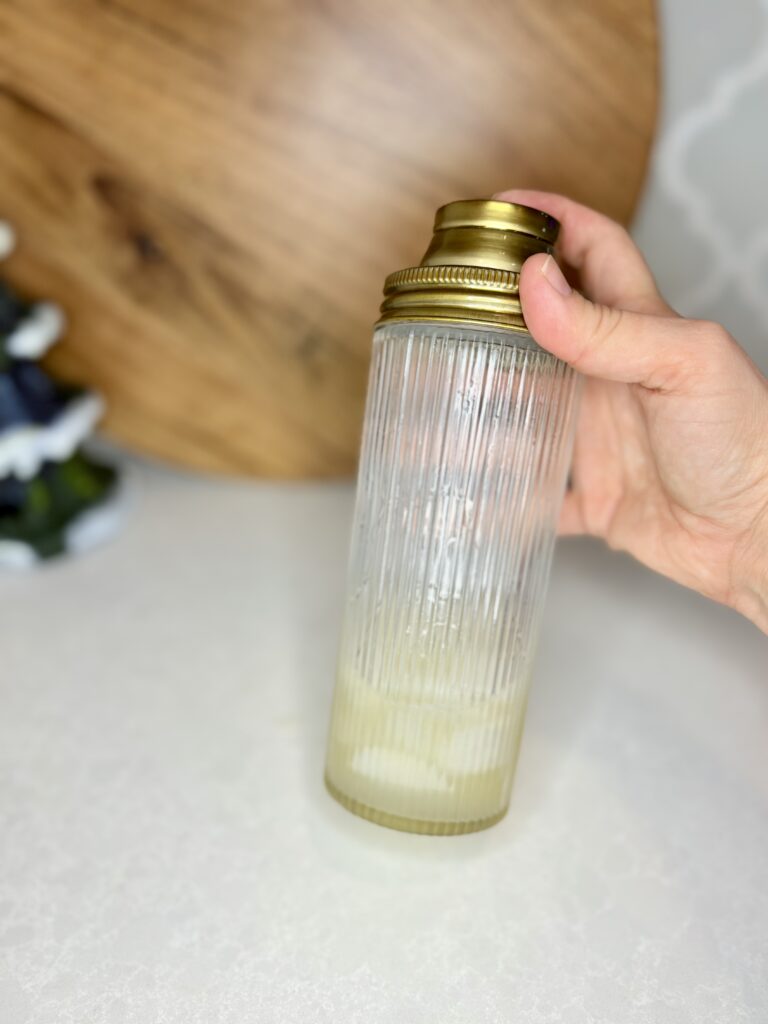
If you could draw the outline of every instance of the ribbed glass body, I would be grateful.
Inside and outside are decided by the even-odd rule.
[[[569,464],[575,415],[576,383],[572,369],[537,347],[528,335],[511,330],[432,323],[389,323],[379,326],[375,333],[357,493],[345,613],[325,776],[331,793],[350,809],[383,825],[435,834],[450,834],[482,828],[501,817],[508,806],[555,531]]]

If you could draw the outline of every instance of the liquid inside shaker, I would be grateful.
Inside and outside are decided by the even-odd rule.
[[[420,266],[393,274],[386,280],[382,319],[376,327],[363,436],[344,619],[326,768],[329,791],[350,810],[386,826],[434,834],[455,834],[489,826],[508,808],[557,521],[570,460],[578,383],[572,369],[537,346],[525,329],[517,292],[519,269],[528,254],[552,249],[558,226],[550,217],[525,207],[494,201],[452,202],[437,213],[434,238]]]

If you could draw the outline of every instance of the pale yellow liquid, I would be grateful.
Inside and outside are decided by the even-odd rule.
[[[525,706],[525,686],[516,687],[517,699],[490,697],[475,701],[458,698],[446,704],[424,700],[423,691],[388,696],[343,670],[337,682],[326,775],[332,792],[357,811],[376,820],[383,816],[401,820],[382,822],[417,831],[439,831],[428,824],[467,825],[467,830],[484,826],[503,815],[509,801]],[[446,831],[464,831],[449,826]]]

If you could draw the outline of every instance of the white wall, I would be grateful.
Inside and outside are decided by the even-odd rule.
[[[668,300],[683,314],[718,320],[726,325],[764,369],[768,372],[768,0],[660,0],[662,59],[662,110],[658,137],[645,196],[632,231],[646,255]]]

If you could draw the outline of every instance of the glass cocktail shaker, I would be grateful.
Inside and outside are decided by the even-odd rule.
[[[526,331],[518,296],[519,270],[529,254],[552,251],[559,225],[552,217],[531,208],[498,201],[454,201],[437,212],[433,239],[420,265],[391,274],[385,282],[385,298],[375,331],[359,473],[345,613],[327,758],[326,783],[331,793],[348,809],[380,824],[410,831],[446,835],[481,829],[501,819],[508,807],[556,528],[571,455],[577,387],[574,371],[538,346]]]

